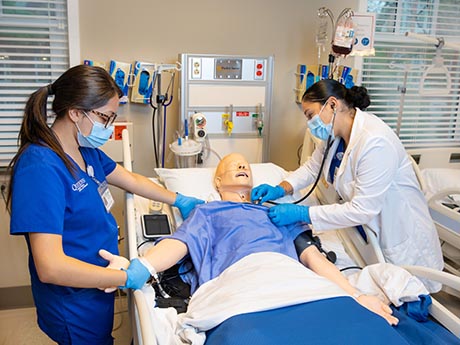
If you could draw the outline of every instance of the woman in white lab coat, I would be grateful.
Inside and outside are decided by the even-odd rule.
[[[269,209],[269,216],[275,225],[284,225],[300,221],[310,223],[316,231],[332,230],[346,227],[365,225],[376,234],[386,261],[398,265],[419,265],[441,270],[444,266],[439,239],[425,199],[419,185],[409,157],[397,136],[384,122],[374,115],[363,111],[370,103],[367,91],[364,87],[353,87],[349,90],[335,80],[328,79],[317,82],[306,91],[302,99],[302,108],[312,134],[322,140],[308,161],[275,187],[264,184],[253,189],[251,197],[253,201],[263,202],[276,199],[312,184],[319,174],[332,184],[342,200],[337,204],[314,206],[304,206],[292,204],[280,204]],[[325,158],[324,167],[320,172],[323,158]],[[327,154],[328,142],[330,147]]]

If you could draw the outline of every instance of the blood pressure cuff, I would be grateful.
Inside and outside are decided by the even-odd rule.
[[[315,245],[321,252],[321,243],[318,237],[313,235],[311,230],[308,230],[298,235],[296,239],[294,241],[295,248],[298,256],[300,257],[301,253],[307,248],[313,245]]]

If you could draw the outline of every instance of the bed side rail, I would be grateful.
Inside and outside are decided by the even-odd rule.
[[[431,168],[449,168],[460,169],[460,147],[448,147],[446,148],[428,148],[412,149],[408,149],[407,152],[416,162],[420,169]]]
[[[135,344],[156,345],[157,343],[151,327],[150,315],[145,297],[141,290],[129,290],[128,295],[129,315]],[[130,259],[136,258],[138,255],[136,239],[136,231],[134,197],[133,193],[125,192],[125,236],[127,245],[124,245]],[[130,146],[129,133],[127,129],[122,130],[123,154],[123,167],[129,171],[132,171],[132,160]]]

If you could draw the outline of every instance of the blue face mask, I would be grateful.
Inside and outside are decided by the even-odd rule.
[[[332,126],[333,121],[327,125],[321,120],[320,115],[324,108],[327,103],[327,101],[322,107],[319,113],[313,116],[307,123],[310,130],[312,134],[313,135],[318,138],[325,141],[326,140],[331,136],[332,141],[335,137],[333,133]],[[335,117],[335,112],[334,115]]]
[[[76,125],[78,130],[77,137],[78,142],[80,146],[84,147],[95,148],[99,147],[106,143],[113,133],[114,127],[113,125],[109,126],[110,127],[105,128],[104,124],[98,122],[94,122],[86,113],[85,115],[93,124],[91,132],[88,136],[84,136],[81,132],[77,124]]]

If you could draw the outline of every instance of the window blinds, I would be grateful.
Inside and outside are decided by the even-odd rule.
[[[23,115],[25,104],[30,94],[40,87],[51,83],[69,67],[69,54],[67,14],[67,5],[65,0],[8,1],[0,0],[0,140],[0,168],[5,168],[18,150],[18,134]]]
[[[379,1],[367,0],[367,11],[376,13],[375,57],[364,58],[362,65],[362,85],[367,88],[371,98],[371,106],[367,109],[381,118],[396,131],[406,148],[454,146],[460,146],[459,105],[460,75],[460,51],[444,47],[440,50],[451,79],[450,92],[443,96],[420,95],[422,77],[427,67],[431,66],[436,53],[436,45],[427,43],[405,36],[406,31],[433,37],[442,37],[446,42],[458,43],[460,39],[460,2],[452,0],[425,1],[417,0]],[[446,85],[441,83],[440,88]]]

